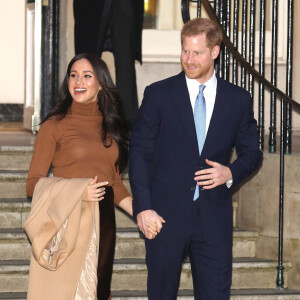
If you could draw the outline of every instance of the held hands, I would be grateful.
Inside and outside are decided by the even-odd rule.
[[[156,235],[160,232],[162,227],[162,223],[165,223],[165,220],[161,217],[153,210],[147,210],[140,212],[137,216],[137,224],[142,233],[144,234],[146,238],[150,239],[154,239]]]
[[[97,176],[95,176],[95,178],[90,182],[83,195],[83,200],[86,201],[98,202],[104,199],[105,189],[105,185],[109,184],[107,183],[109,182],[101,182],[97,183]]]
[[[211,189],[223,184],[232,179],[232,174],[229,168],[218,163],[206,159],[206,163],[211,166],[212,166],[212,168],[204,169],[196,172],[194,180],[198,181],[197,183],[198,185],[203,187],[203,189]]]

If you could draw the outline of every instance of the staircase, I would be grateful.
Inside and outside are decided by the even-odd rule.
[[[0,131],[0,299],[26,299],[26,292],[28,279],[30,252],[30,245],[24,232],[23,225],[30,210],[30,203],[25,194],[25,182],[33,148],[34,138],[31,134],[24,132],[8,133]],[[280,291],[275,289],[277,261],[263,260],[256,257],[256,241],[258,237],[258,232],[234,230],[233,251],[234,260],[233,267],[232,300],[262,300],[266,299],[279,300],[293,300],[300,299],[300,292],[287,289]],[[113,299],[128,300],[147,299],[146,292],[146,285],[147,271],[144,259],[144,245],[143,240],[139,238],[136,225],[129,216],[116,209],[117,225],[117,237],[113,278],[112,283]],[[178,299],[193,299],[192,284],[190,265],[187,261],[183,266]],[[289,270],[293,267],[290,262],[284,263],[285,271],[285,283],[288,283]],[[124,183],[129,186],[128,177],[124,176]]]

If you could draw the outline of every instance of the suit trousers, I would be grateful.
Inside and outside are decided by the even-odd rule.
[[[105,300],[109,299],[111,292],[111,283],[113,266],[114,254],[116,235],[116,228],[114,204],[114,198],[113,191],[111,187],[105,187],[106,192],[103,200],[99,202],[100,218],[100,241],[98,263],[98,273],[97,300]]]
[[[196,300],[229,300],[232,272],[232,236],[231,240],[216,242],[212,242],[207,233],[203,216],[204,212],[199,205],[200,198],[194,204],[193,215],[190,222],[186,236],[175,241],[159,240],[159,235],[153,240],[146,240],[146,260],[148,271],[148,278],[147,287],[149,300],[176,300],[179,285],[182,266],[189,255],[192,272],[194,291],[194,296]]]
[[[110,49],[114,56],[116,72],[116,85],[120,94],[123,105],[124,117],[130,128],[137,115],[138,105],[135,64],[136,47],[135,34],[134,1],[130,0],[113,0],[108,1],[90,0],[74,0],[75,36],[75,54],[86,52],[93,53],[100,56],[104,50]]]

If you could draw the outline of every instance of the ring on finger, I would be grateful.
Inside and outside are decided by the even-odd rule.
[[[212,179],[212,184],[214,184],[214,179]]]

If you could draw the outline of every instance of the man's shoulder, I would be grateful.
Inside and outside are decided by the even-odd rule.
[[[231,93],[236,94],[247,97],[247,98],[250,97],[250,93],[246,90],[243,88],[232,83],[217,76],[217,84],[219,85],[216,87],[222,89],[222,91],[227,91]]]
[[[161,89],[166,89],[170,88],[175,84],[180,81],[184,80],[184,74],[185,73],[181,72],[178,74],[164,79],[154,82],[148,86],[146,87],[149,89],[154,89],[152,90]]]

